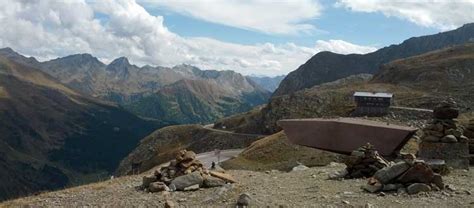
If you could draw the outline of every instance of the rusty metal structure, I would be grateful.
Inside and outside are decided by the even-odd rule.
[[[291,142],[300,145],[329,151],[344,154],[349,154],[354,150],[368,143],[372,144],[379,152],[382,156],[394,156],[408,141],[414,134],[417,129],[415,128],[396,125],[380,122],[349,118],[338,118],[336,119],[287,119],[278,121],[278,125],[280,125]]]

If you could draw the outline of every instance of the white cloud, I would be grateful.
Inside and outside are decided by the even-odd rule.
[[[328,50],[341,53],[363,53],[373,50],[373,48],[360,46],[345,42],[341,40],[318,41],[315,47],[304,47],[290,43],[277,45],[268,43],[249,45],[230,43],[204,37],[185,38],[169,31],[163,23],[163,16],[152,16],[140,5],[133,0],[121,0],[117,1],[105,0],[88,3],[82,0],[68,1],[44,0],[40,1],[0,1],[0,47],[10,47],[24,54],[37,57],[44,60],[77,53],[89,53],[103,60],[111,60],[122,55],[128,57],[132,63],[140,65],[148,64],[153,65],[171,66],[183,63],[191,64],[204,69],[228,69],[247,74],[264,74],[271,75],[287,73],[295,69],[316,53],[323,50]],[[106,17],[99,20],[97,16]]]
[[[155,1],[143,1],[142,4],[149,6],[163,7],[169,10],[211,22],[239,28],[273,34],[297,34],[301,32],[308,32],[315,29],[313,25],[304,22],[319,17],[321,13],[322,7],[317,0],[248,0],[244,1],[240,0],[197,0],[181,1],[157,0]]]
[[[406,0],[402,1],[384,0],[339,0],[336,6],[340,6],[358,12],[380,12],[389,17],[396,17],[407,20],[416,24],[427,27],[432,27],[444,30],[449,30],[474,21],[474,0]]]
[[[342,54],[359,53],[367,53],[375,51],[377,49],[374,47],[366,46],[362,46],[354,44],[341,40],[328,40],[330,41],[317,40],[315,48],[320,51],[330,51],[336,53]]]

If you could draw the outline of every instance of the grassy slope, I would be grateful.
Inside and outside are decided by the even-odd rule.
[[[0,200],[46,189],[55,189],[87,181],[81,176],[101,174],[113,171],[120,161],[138,142],[141,138],[162,124],[154,122],[145,121],[117,107],[105,104],[80,95],[38,70],[0,57],[0,86],[8,97],[4,96],[0,98],[0,181],[2,185],[0,189]],[[97,180],[97,177],[90,177],[86,180]]]
[[[326,165],[334,161],[340,161],[343,157],[340,155],[315,149],[292,144],[288,140],[282,131],[259,140],[253,143],[240,154],[236,158],[223,162],[222,167],[229,169],[235,169],[258,170],[258,171],[275,169],[282,170],[289,170],[300,162],[308,166],[317,166]]]

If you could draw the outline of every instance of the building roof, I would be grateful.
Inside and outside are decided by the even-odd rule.
[[[392,98],[393,96],[393,94],[391,93],[373,92],[354,92],[354,97],[375,97],[388,98]]]

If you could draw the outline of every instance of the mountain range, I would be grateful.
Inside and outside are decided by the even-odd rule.
[[[148,65],[141,67],[131,64],[126,57],[117,58],[107,65],[103,63],[96,58],[89,54],[77,54],[59,58],[44,62],[39,62],[32,58],[26,58],[9,48],[0,49],[0,54],[20,61],[24,64],[40,69],[55,78],[68,87],[86,95],[115,103],[140,116],[152,118],[173,123],[207,123],[232,114],[249,110],[255,106],[265,103],[270,96],[270,92],[260,86],[251,79],[233,71],[200,70],[199,68],[189,65],[180,65],[173,67],[153,67]]]
[[[285,75],[275,76],[272,77],[268,76],[264,76],[250,75],[246,77],[248,77],[262,87],[268,91],[273,92],[276,90],[281,82],[285,77]]]
[[[474,22],[463,26],[455,30],[443,32],[437,34],[411,38],[404,41],[401,44],[388,46],[371,53],[365,54],[355,54],[343,55],[325,51],[318,53],[311,58],[297,69],[287,75],[273,94],[273,96],[288,94],[320,84],[332,81],[356,74],[367,73],[373,74],[379,71],[380,66],[394,60],[417,55],[431,51],[441,49],[446,47],[474,41]]]
[[[120,160],[128,154],[142,138],[154,130],[168,124],[153,120],[144,120],[117,106],[84,95],[64,85],[51,76],[32,66],[37,63],[34,59],[17,56],[6,56],[3,52],[0,56],[0,182],[0,200],[29,194],[44,190],[56,189],[98,180],[114,171]]]

